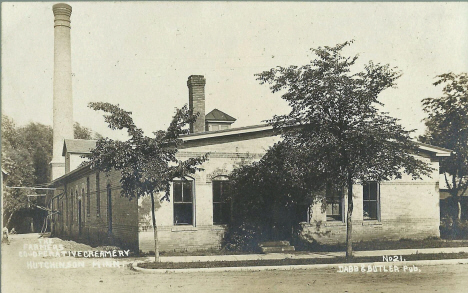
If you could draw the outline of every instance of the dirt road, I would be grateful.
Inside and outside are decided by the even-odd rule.
[[[76,258],[69,256],[54,257],[50,256],[19,256],[25,252],[35,251],[33,245],[38,243],[38,234],[14,235],[10,245],[2,244],[2,293],[18,293],[41,292],[54,293],[77,292],[82,293],[113,292],[117,293],[130,292],[237,292],[386,292],[468,292],[468,265],[449,265],[420,267],[421,273],[384,273],[339,273],[334,269],[323,270],[323,269],[284,271],[204,273],[166,274],[143,274],[130,270],[126,265],[135,259],[122,257],[114,262],[105,261],[109,259],[83,258]],[[58,245],[62,243],[64,250],[85,251],[90,248],[85,245],[53,238],[53,244]],[[76,264],[77,268],[51,268],[51,263],[62,262],[63,266]],[[45,267],[48,262],[49,269]]]

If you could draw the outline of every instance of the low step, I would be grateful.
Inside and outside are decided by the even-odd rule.
[[[284,246],[289,246],[290,244],[290,242],[288,241],[269,241],[265,242],[260,242],[259,245],[261,247],[267,247]]]
[[[295,247],[293,246],[271,246],[267,247],[263,246],[265,247],[261,247],[262,252],[265,253],[275,253],[288,252],[295,251]]]

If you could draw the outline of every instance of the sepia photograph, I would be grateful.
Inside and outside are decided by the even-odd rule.
[[[181,292],[468,292],[468,2],[157,1],[49,2],[1,2],[1,196],[2,226],[0,291],[4,293]]]

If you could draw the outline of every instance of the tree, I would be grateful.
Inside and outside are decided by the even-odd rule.
[[[457,206],[457,211],[454,218],[460,220],[462,212],[460,198],[466,193],[468,186],[468,73],[457,74],[451,73],[447,73],[436,76],[437,80],[434,84],[435,86],[444,85],[441,97],[423,99],[423,109],[429,116],[424,120],[427,128],[425,134],[419,138],[421,141],[449,149],[454,151],[451,157],[445,158],[441,161],[440,168],[440,172],[444,175],[446,184],[453,199],[455,199]]]
[[[86,127],[82,126],[77,122],[75,122],[73,126],[74,128],[74,139],[84,139],[86,140],[99,139],[103,136],[98,133],[93,132],[92,130]]]
[[[5,182],[5,186],[32,186],[36,180],[34,167],[29,150],[25,146],[24,140],[13,120],[6,116],[2,116],[2,167],[9,174]],[[27,190],[21,189],[14,189],[6,188],[3,196],[4,226],[9,227],[13,218],[18,212],[29,208],[27,196]]]
[[[35,179],[33,185],[35,186],[49,182],[50,168],[50,163],[52,159],[52,154],[53,136],[52,127],[38,123],[31,123],[19,129],[20,134],[18,135],[23,139],[22,147],[27,149],[30,153],[35,175]]]
[[[171,182],[175,177],[185,179],[185,175],[192,174],[202,169],[196,167],[206,160],[206,156],[189,159],[185,161],[177,161],[176,154],[182,142],[180,135],[190,133],[185,127],[188,123],[193,123],[198,116],[191,113],[185,106],[177,110],[167,130],[154,132],[152,137],[145,136],[142,130],[134,124],[131,113],[122,109],[117,105],[99,102],[89,104],[90,108],[108,113],[103,116],[110,129],[126,130],[129,136],[128,141],[117,141],[107,138],[102,138],[98,140],[95,148],[88,157],[91,168],[106,172],[117,169],[121,174],[121,195],[129,198],[140,197],[150,194],[152,209],[152,222],[154,231],[155,253],[155,261],[159,262],[159,252],[155,211],[155,194],[164,193],[160,200],[169,200]]]
[[[5,115],[2,115],[2,166],[9,174],[6,185],[12,187],[37,187],[49,182],[50,168],[50,163],[52,159],[53,132],[52,127],[39,123],[31,122],[24,126],[17,126],[12,119]],[[38,222],[42,221],[41,217],[45,217],[45,212],[30,205],[32,202],[41,205],[45,205],[43,196],[28,200],[27,195],[35,193],[33,189],[22,189],[24,190],[6,188],[4,196],[4,212],[5,224],[10,227],[20,225],[19,221],[24,220],[19,216],[17,216],[20,211],[33,218]],[[76,123],[74,124],[75,138],[88,139],[92,138],[93,131]],[[95,137],[101,136],[96,133]]]
[[[411,140],[410,133],[398,124],[398,120],[378,110],[378,106],[384,106],[378,99],[378,95],[384,90],[395,86],[395,81],[402,75],[388,65],[374,64],[371,60],[360,72],[354,68],[358,56],[346,57],[341,54],[343,48],[350,45],[353,41],[349,41],[332,47],[325,46],[310,50],[318,57],[305,66],[276,67],[256,75],[261,84],[269,84],[273,93],[282,91],[282,98],[287,101],[292,109],[288,115],[275,116],[269,122],[276,130],[280,131],[285,142],[302,155],[303,159],[297,163],[302,164],[301,170],[314,174],[318,172],[333,180],[346,190],[348,194],[346,252],[347,259],[352,257],[352,240],[353,184],[360,182],[388,180],[392,178],[400,178],[403,172],[411,174],[414,179],[430,174],[431,168],[425,163],[415,158],[412,154],[417,153],[417,144]],[[315,162],[311,166],[308,161]]]
[[[323,193],[316,192],[323,189],[324,178],[319,177],[323,174],[302,169],[303,167],[313,168],[313,161],[302,162],[303,158],[301,150],[289,145],[284,141],[280,141],[270,148],[260,161],[238,167],[229,176],[231,183],[230,197],[233,206],[232,210],[233,214],[228,230],[227,241],[230,249],[256,250],[258,242],[268,240],[284,240],[293,236],[299,222],[303,220],[309,205]]]

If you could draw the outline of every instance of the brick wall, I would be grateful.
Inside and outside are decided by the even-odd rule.
[[[259,160],[271,145],[278,141],[280,137],[257,133],[240,136],[229,136],[186,143],[177,155],[178,159],[185,159],[209,153],[208,160],[201,166],[204,170],[193,175],[194,187],[193,212],[194,216],[193,225],[174,225],[174,207],[172,190],[169,202],[165,201],[158,205],[156,211],[159,241],[161,251],[178,251],[220,248],[225,230],[223,225],[213,225],[213,200],[212,181],[216,176],[229,175],[234,168]],[[96,244],[111,243],[140,250],[145,252],[155,250],[151,222],[139,223],[138,204],[142,204],[142,200],[124,198],[120,197],[119,172],[101,173],[99,182],[100,196],[100,213],[97,212],[96,173],[89,170],[81,169],[67,177],[66,181],[59,181],[56,194],[61,193],[60,189],[68,191],[61,198],[55,201],[56,208],[60,210],[62,214],[53,217],[53,233]],[[380,220],[363,220],[362,186],[357,184],[353,187],[354,203],[354,241],[375,239],[425,238],[431,236],[439,236],[439,211],[438,162],[428,157],[421,158],[431,163],[435,170],[432,176],[415,181],[405,175],[400,179],[380,183]],[[345,221],[326,221],[326,214],[321,209],[320,203],[311,207],[310,221],[302,224],[302,237],[307,240],[328,243],[344,242],[346,234]],[[112,237],[108,236],[107,194],[106,188],[110,183],[112,196]],[[78,225],[77,191],[82,197],[82,232],[80,236]],[[90,212],[88,217],[86,206],[87,202],[86,197],[88,177],[90,189]],[[164,196],[160,193],[156,198]]]
[[[430,177],[426,177],[421,180],[411,180],[411,176],[405,175],[400,179],[380,183],[380,220],[363,220],[363,187],[359,184],[353,185],[353,241],[381,239],[396,240],[404,238],[421,239],[440,236],[439,227],[440,223],[439,208],[438,167],[438,162],[427,158],[419,158],[431,164],[436,169]],[[311,207],[310,223],[301,223],[302,229],[301,236],[305,241],[329,244],[342,243],[346,241],[346,211],[342,221],[327,221],[326,212],[321,210],[321,204],[316,204]],[[347,209],[347,200],[345,196],[345,210]]]
[[[75,176],[70,176],[67,181],[57,186],[56,196],[66,190],[62,197],[54,199],[54,208],[60,211],[59,215],[54,216],[52,224],[53,226],[53,233],[58,236],[62,236],[66,237],[94,245],[114,245],[138,250],[138,220],[137,199],[129,199],[120,195],[120,173],[115,171],[107,173],[100,173],[99,178],[99,183],[100,197],[97,196],[96,172],[87,171]],[[109,184],[111,192],[112,220],[112,230],[109,234],[108,202],[107,190]],[[79,206],[81,202],[81,232],[80,234],[79,215]],[[89,214],[88,211],[87,186],[89,181]],[[100,208],[98,212],[98,199],[99,197]]]

